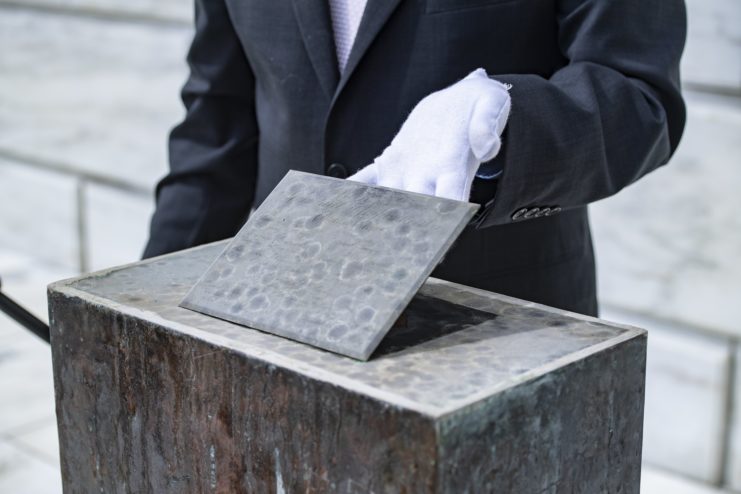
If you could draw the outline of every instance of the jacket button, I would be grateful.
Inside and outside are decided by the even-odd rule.
[[[528,209],[526,208],[522,208],[518,210],[511,216],[512,220],[518,220],[524,216],[528,211]]]
[[[537,216],[539,211],[540,211],[540,208],[535,207],[530,209],[524,214],[523,218],[525,219],[529,219]]]
[[[337,163],[332,163],[327,167],[326,174],[328,176],[339,178],[347,178],[348,172],[344,165]]]

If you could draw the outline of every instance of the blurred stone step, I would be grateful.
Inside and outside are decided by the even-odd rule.
[[[724,490],[702,483],[700,483],[677,474],[646,465],[644,465],[642,474],[641,487],[641,494],[732,494],[731,491]]]
[[[741,264],[737,261],[741,248],[741,206],[739,161],[741,143],[741,100],[687,92],[688,124],[681,144],[670,164],[652,173],[615,196],[590,206],[591,220],[597,254],[599,292],[601,301],[615,307],[726,333],[737,339],[741,334],[738,281],[741,277]]]
[[[80,254],[78,242],[78,224],[77,184],[76,180],[59,173],[36,170],[16,161],[7,160],[0,157],[0,245],[0,249],[22,252],[27,256],[32,256],[39,260],[75,268],[79,265]],[[10,276],[11,272],[2,270],[0,275]]]
[[[738,492],[741,492],[741,344],[737,344],[735,355],[735,375],[733,381],[734,385],[732,389],[733,399],[732,413],[730,422],[729,441],[728,462],[726,470],[727,476],[725,480],[729,486]]]
[[[0,155],[11,156],[18,161],[38,162],[42,166],[93,177],[97,181],[118,183],[148,191],[167,168],[166,145],[168,131],[182,118],[183,111],[179,98],[179,90],[186,77],[185,53],[191,37],[191,28],[118,22],[96,18],[78,17],[18,9],[3,9],[0,4],[0,46],[4,47],[0,61],[0,94],[12,94],[0,106]]]
[[[737,0],[687,0],[688,20],[688,40],[682,62],[681,70],[684,81],[730,92],[741,93],[741,24],[741,3]]]
[[[648,463],[709,484],[722,484],[724,467],[724,449],[729,436],[726,427],[729,402],[733,398],[728,394],[733,360],[733,347],[727,338],[699,333],[682,325],[608,308],[602,310],[602,318],[626,324],[638,325],[648,330],[647,376],[643,460]]]
[[[85,232],[83,240],[86,256],[86,270],[92,271],[123,264],[134,262],[140,259],[149,235],[149,225],[154,206],[154,193],[146,194],[134,194],[111,187],[89,183],[84,186],[84,210]]]
[[[189,0],[129,0],[125,1],[117,0],[0,0],[0,5],[66,12],[72,14],[105,16],[114,18],[119,17],[123,20],[135,21],[139,20],[166,21],[185,24],[191,23],[193,19],[193,2]]]
[[[57,494],[62,493],[62,488],[59,470],[34,457],[23,449],[0,439],[0,492],[18,494]]]

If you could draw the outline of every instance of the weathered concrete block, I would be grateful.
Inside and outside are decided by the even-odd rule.
[[[178,301],[225,246],[219,243],[51,285],[50,314],[63,481],[68,492],[261,492],[554,493],[637,493],[639,489],[645,365],[645,332],[430,278],[369,361],[362,362],[180,308]]]

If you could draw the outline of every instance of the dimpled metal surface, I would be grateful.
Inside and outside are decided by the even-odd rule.
[[[390,189],[306,173],[291,171],[283,179],[182,301],[180,306],[362,360],[367,360],[425,280],[440,261],[477,209],[475,204]]]

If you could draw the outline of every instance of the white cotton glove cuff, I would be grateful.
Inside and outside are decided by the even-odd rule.
[[[392,142],[375,161],[352,176],[351,180],[466,201],[469,197],[472,182],[480,164],[495,158],[501,147],[501,135],[506,125],[510,110],[511,102],[507,86],[490,78],[483,69],[477,69],[460,81],[444,89],[428,95],[415,107]]]

